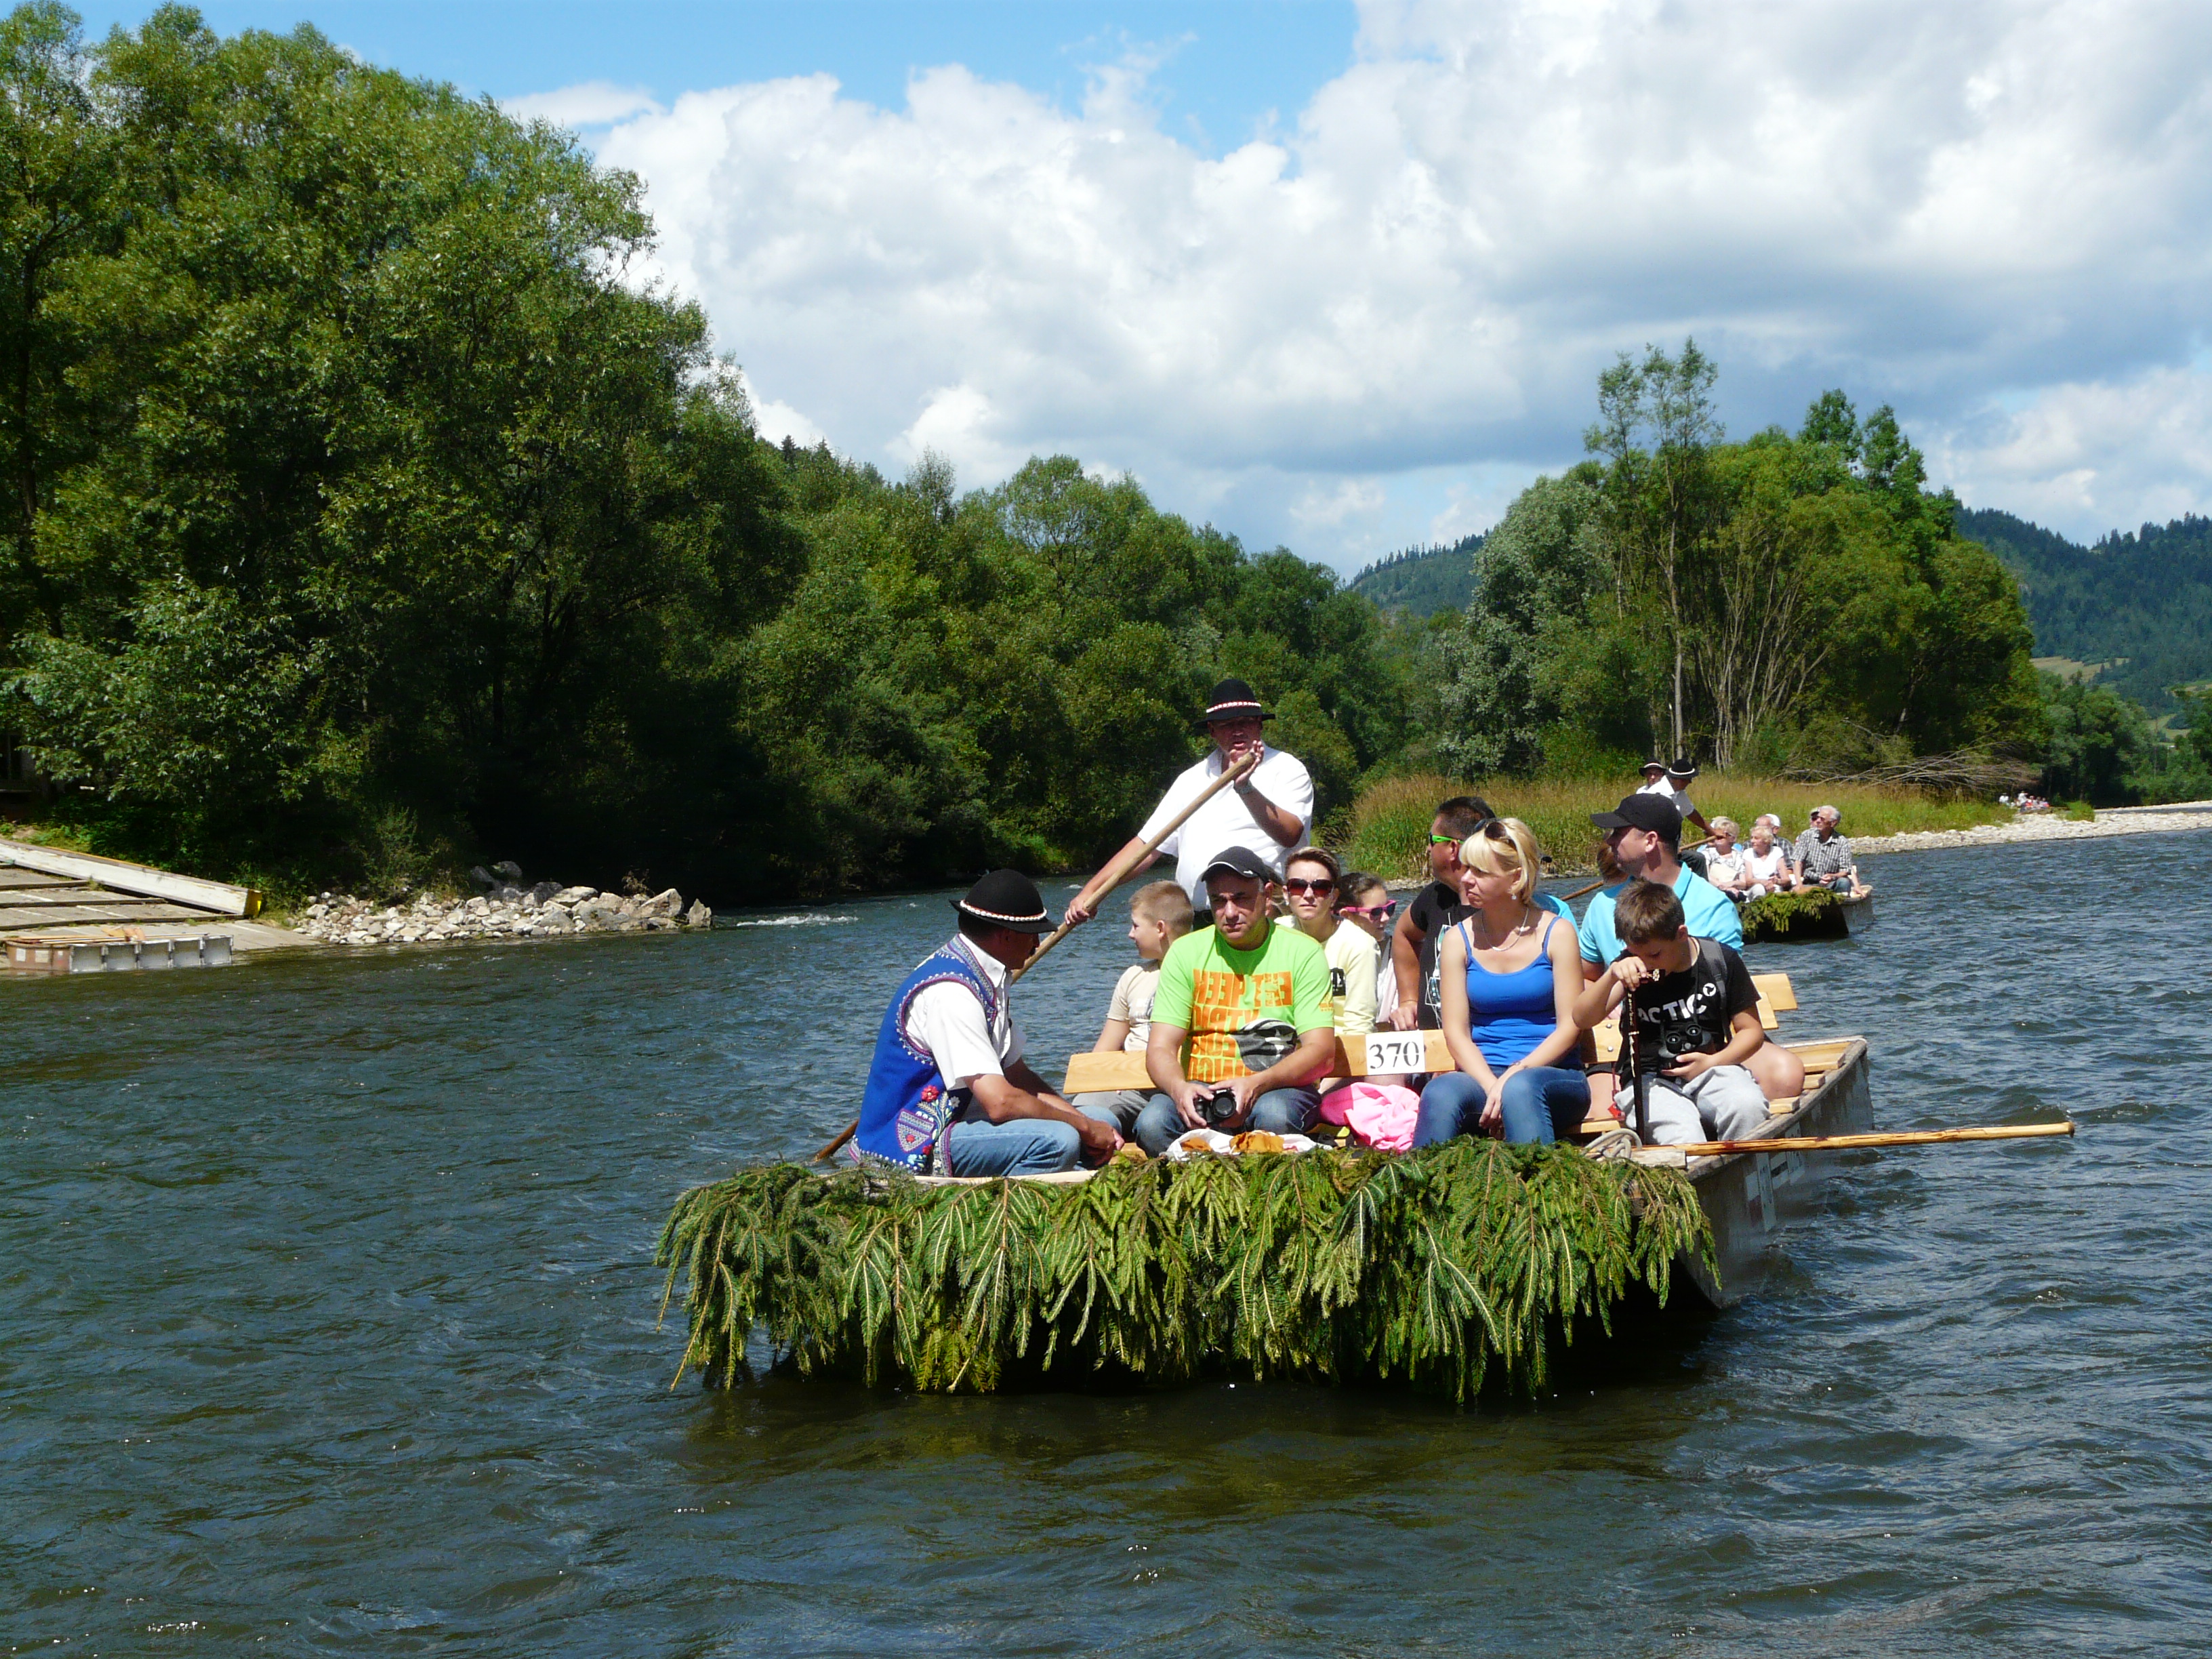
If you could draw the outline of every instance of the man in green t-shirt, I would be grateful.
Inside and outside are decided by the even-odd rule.
[[[1163,958],[1146,1053],[1148,1073],[1158,1090],[1137,1117],[1133,1137],[1156,1157],[1191,1130],[1210,1127],[1232,1132],[1248,1127],[1280,1133],[1302,1133],[1313,1125],[1320,1103],[1313,1084],[1332,1068],[1336,1053],[1329,1004],[1330,975],[1322,947],[1295,927],[1272,924],[1268,907],[1275,878],[1272,867],[1243,846],[1224,849],[1200,874],[1213,924],[1177,939]],[[1200,1109],[1220,1091],[1234,1097],[1218,1104],[1211,1118]]]

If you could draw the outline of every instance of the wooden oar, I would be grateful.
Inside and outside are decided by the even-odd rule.
[[[1255,748],[1210,783],[1152,839],[1113,860],[1095,883],[1102,899],[1149,857],[1213,795],[1252,771],[1261,761],[1263,750]],[[1066,919],[1041,939],[1026,962],[1008,973],[1010,988],[1076,927],[1078,922]],[[813,1162],[823,1161],[834,1155],[859,1129],[857,1118],[814,1156]]]
[[[1717,1156],[1738,1153],[1773,1153],[1941,1144],[2074,1135],[2075,1124],[2069,1121],[2057,1123],[2011,1127],[1984,1127],[1923,1132],[1899,1132],[1796,1138],[1781,1137],[1690,1144],[1674,1148],[1691,1156]]]

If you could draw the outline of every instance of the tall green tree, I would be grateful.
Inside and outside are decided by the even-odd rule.
[[[79,262],[113,245],[114,124],[101,117],[76,15],[44,0],[0,20],[0,451],[7,471],[7,507],[0,515],[10,554],[8,578],[0,578],[0,616],[34,615],[50,630],[60,630],[71,580],[41,544],[40,529],[61,474],[88,454],[97,436],[100,412],[67,375],[84,346],[55,297],[80,272]],[[8,661],[9,642],[0,639],[0,665]]]
[[[1724,435],[1711,398],[1718,368],[1687,337],[1678,356],[1650,346],[1639,363],[1625,352],[1598,380],[1599,420],[1584,433],[1585,448],[1607,464],[1603,495],[1627,608],[1627,590],[1641,580],[1655,587],[1667,617],[1673,659],[1669,684],[1670,747],[1677,753],[1686,748],[1686,696],[1690,617],[1703,554],[1716,509],[1710,462],[1712,448]]]

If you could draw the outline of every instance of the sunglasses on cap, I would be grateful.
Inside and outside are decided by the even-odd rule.
[[[1287,878],[1283,884],[1287,892],[1297,893],[1329,894],[1334,891],[1336,884],[1333,879],[1326,878]]]

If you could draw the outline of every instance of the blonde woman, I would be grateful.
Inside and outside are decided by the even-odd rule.
[[[1422,1092],[1415,1147],[1480,1131],[1521,1142],[1549,1142],[1571,1132],[1584,1120],[1590,1101],[1589,1085],[1575,1060],[1579,1032],[1571,1013],[1583,981],[1575,928],[1539,902],[1536,890],[1541,860],[1526,823],[1508,818],[1491,820],[1466,839],[1460,848],[1462,897],[1473,913],[1449,928],[1439,946],[1442,1027],[1457,1069],[1435,1077]]]
[[[1744,850],[1738,844],[1738,826],[1727,816],[1716,816],[1710,823],[1710,841],[1705,849],[1705,879],[1735,900],[1743,898],[1745,884]]]

